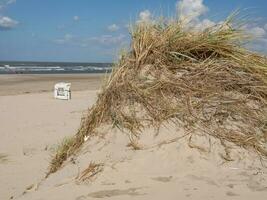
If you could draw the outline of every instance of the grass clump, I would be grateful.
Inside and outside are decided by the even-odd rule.
[[[64,138],[62,142],[56,147],[55,152],[55,158],[54,156],[50,163],[50,170],[47,176],[51,173],[53,173],[57,171],[57,170],[63,163],[68,157],[74,153],[73,148],[75,145],[75,137],[72,137],[68,138]]]
[[[55,172],[67,157],[78,150],[82,145],[85,137],[94,135],[96,128],[105,123],[113,124],[121,129],[129,131],[136,137],[147,127],[159,127],[161,124],[171,122],[191,132],[190,139],[196,130],[219,140],[225,146],[230,143],[245,149],[257,152],[260,156],[267,157],[267,71],[267,61],[265,57],[243,48],[249,37],[240,29],[234,26],[234,21],[230,16],[225,22],[206,29],[202,31],[194,31],[188,30],[187,25],[182,20],[155,20],[151,23],[140,23],[132,27],[131,34],[131,47],[129,52],[123,55],[112,71],[101,92],[95,105],[89,109],[86,117],[82,119],[80,128],[69,145],[65,145],[56,155],[51,163],[50,173]]]
[[[82,171],[80,175],[76,177],[76,180],[81,183],[82,182],[84,182],[88,180],[91,180],[92,178],[103,170],[103,165],[101,162],[100,164],[98,163],[91,162],[86,169]]]

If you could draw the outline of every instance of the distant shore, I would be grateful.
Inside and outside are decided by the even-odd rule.
[[[72,84],[71,89],[73,91],[93,90],[97,90],[101,84],[106,74],[100,73],[96,73],[94,74],[26,74],[20,74],[0,75],[0,96],[13,95],[20,94],[33,93],[37,93],[53,91],[54,84],[58,82],[69,82]]]

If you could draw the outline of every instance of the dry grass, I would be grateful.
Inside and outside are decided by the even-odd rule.
[[[98,164],[91,162],[88,167],[84,170],[82,172],[76,179],[78,182],[83,182],[91,179],[97,174],[103,170],[103,164]]]
[[[104,123],[112,124],[120,129],[130,131],[135,138],[147,127],[158,127],[163,123],[171,122],[191,132],[198,131],[222,141],[225,146],[229,143],[257,152],[260,156],[267,157],[267,151],[266,147],[267,135],[267,62],[266,58],[243,48],[243,44],[249,37],[238,28],[233,27],[233,22],[231,17],[223,23],[200,32],[189,32],[182,21],[168,21],[160,20],[152,24],[138,24],[132,28],[131,34],[132,38],[131,49],[128,53],[122,56],[119,62],[115,65],[94,106],[88,110],[88,114],[82,121],[81,126],[70,145],[65,146],[63,151],[59,151],[51,163],[50,173],[55,172],[69,155],[77,151],[83,144],[85,136],[91,136],[95,134],[95,129]]]
[[[55,155],[57,156],[53,157],[53,158],[50,163],[50,170],[47,176],[51,173],[54,173],[63,163],[68,157],[74,153],[74,151],[72,151],[76,141],[75,142],[75,137],[70,137],[72,138],[65,138],[57,147],[55,151]]]
[[[139,142],[135,139],[130,138],[130,141],[127,145],[127,147],[129,147],[133,149],[134,150],[141,150],[144,148],[138,143]]]

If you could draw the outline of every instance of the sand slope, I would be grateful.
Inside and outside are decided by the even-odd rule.
[[[129,139],[129,135],[109,126],[98,128],[99,136],[87,141],[80,153],[66,162],[63,167],[57,173],[50,175],[47,179],[43,180],[49,164],[50,157],[56,144],[65,137],[74,134],[78,128],[82,112],[95,102],[97,91],[73,91],[73,99],[69,101],[54,100],[51,93],[26,94],[14,96],[0,96],[0,137],[0,199],[41,200],[64,200],[109,199],[238,199],[267,199],[267,171],[258,160],[257,156],[233,149],[235,161],[225,163],[220,157],[221,149],[216,149],[216,141],[211,141],[212,148],[205,139],[199,145],[204,146],[207,152],[202,152],[197,149],[188,147],[188,138],[177,139],[185,134],[183,130],[176,130],[171,126],[162,129],[157,137],[152,130],[146,130],[137,143],[145,149],[136,151],[127,146]],[[103,164],[102,171],[94,176],[83,181],[79,180],[83,171],[87,168],[90,162]]]
[[[208,153],[202,152],[196,149],[189,148],[185,138],[166,144],[179,136],[184,134],[182,130],[174,131],[173,127],[163,128],[157,138],[150,129],[139,139],[140,144],[146,150],[133,150],[127,146],[129,139],[127,134],[107,126],[99,129],[100,136],[87,142],[80,154],[69,160],[60,171],[52,175],[40,183],[39,187],[31,189],[24,195],[20,199],[26,200],[31,199],[71,199],[79,200],[92,199],[227,199],[266,199],[267,195],[267,182],[266,175],[267,171],[261,165],[253,154],[248,154],[244,151],[240,151],[235,154],[239,159],[244,159],[225,163],[217,154],[219,151],[213,141],[212,142],[215,146],[212,152]],[[103,165],[102,171],[94,176],[82,181],[79,178],[84,170],[88,167],[89,162],[102,163]],[[165,144],[161,143],[165,140]]]

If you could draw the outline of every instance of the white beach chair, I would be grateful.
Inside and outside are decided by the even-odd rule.
[[[55,84],[54,89],[54,96],[56,99],[69,100],[71,99],[71,93],[70,86],[71,88],[71,83],[66,83],[63,82]]]

